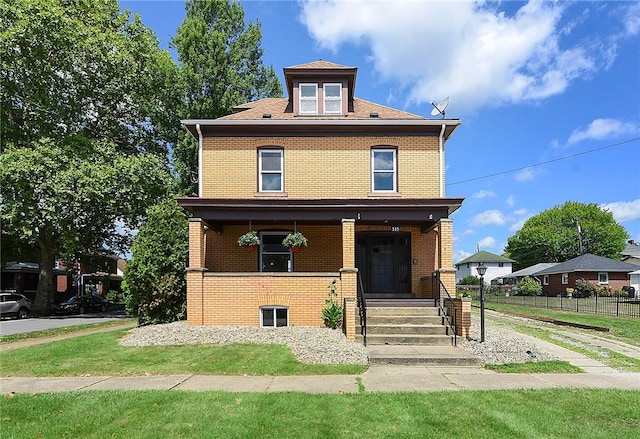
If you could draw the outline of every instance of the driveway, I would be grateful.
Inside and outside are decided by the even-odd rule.
[[[29,318],[21,320],[11,319],[13,320],[4,319],[0,320],[0,336],[4,336],[65,327],[98,323],[122,319],[132,318],[123,311],[114,311],[112,312],[98,313],[67,316],[53,316],[42,318]]]

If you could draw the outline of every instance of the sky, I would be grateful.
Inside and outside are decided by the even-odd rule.
[[[560,1],[556,2],[384,0],[346,0],[290,1],[241,1],[247,22],[261,22],[264,65],[272,65],[284,85],[282,68],[321,59],[358,68],[355,95],[360,98],[431,118],[432,103],[450,97],[445,117],[463,122],[445,145],[446,197],[465,197],[462,207],[450,216],[454,221],[454,264],[480,250],[502,255],[508,238],[518,231],[528,218],[567,201],[596,204],[609,211],[635,241],[640,242],[640,1]],[[160,47],[171,51],[169,43],[185,16],[183,0],[120,0],[120,6],[140,14],[144,24],[154,30],[160,41]]]

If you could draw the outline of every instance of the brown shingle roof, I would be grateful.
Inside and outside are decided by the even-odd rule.
[[[319,60],[293,66],[287,67],[284,69],[354,69],[355,67],[346,66],[334,63],[319,59]]]
[[[267,98],[244,104],[235,108],[233,114],[219,118],[222,120],[252,120],[263,119],[263,114],[271,114],[270,118],[279,120],[288,119],[371,119],[371,113],[378,113],[378,119],[396,120],[403,119],[428,119],[421,116],[388,107],[358,98],[354,98],[354,111],[350,112],[343,116],[295,116],[291,110],[288,98]]]

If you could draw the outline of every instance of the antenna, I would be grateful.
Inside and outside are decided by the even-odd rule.
[[[431,104],[434,108],[431,113],[432,117],[433,116],[441,115],[444,120],[445,114],[445,110],[449,103],[449,97],[445,97],[441,102],[436,105],[433,101],[430,102]]]

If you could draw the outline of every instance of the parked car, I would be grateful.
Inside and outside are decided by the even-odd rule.
[[[75,296],[70,298],[66,301],[61,303],[56,306],[56,313],[61,314],[83,314],[87,312],[105,312],[107,308],[108,304],[107,300],[96,295],[91,295],[89,296]]]
[[[12,293],[0,293],[0,317],[13,316],[19,319],[27,318],[31,309],[31,301],[26,297],[20,294]]]

